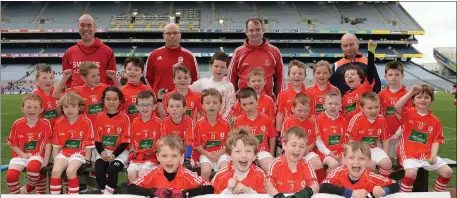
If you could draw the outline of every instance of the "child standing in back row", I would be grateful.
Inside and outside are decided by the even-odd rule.
[[[329,83],[329,79],[332,74],[331,67],[331,65],[326,61],[320,60],[322,61],[317,62],[314,67],[313,70],[313,75],[315,80],[315,84],[306,90],[313,96],[314,99],[313,104],[314,102],[314,112],[311,112],[311,114],[315,114],[316,116],[324,112],[325,110],[323,107],[324,101],[324,97],[325,93],[331,90],[339,90],[339,89]]]
[[[37,94],[41,97],[42,101],[44,110],[42,115],[51,122],[52,128],[59,115],[56,108],[57,104],[56,99],[52,97],[54,90],[54,75],[50,65],[46,64],[39,64],[36,68],[37,72],[35,79],[37,83],[37,85],[33,93]]]
[[[388,131],[387,135],[390,141],[390,153],[388,153],[390,157],[396,158],[396,153],[398,142],[398,138],[400,137],[402,130],[400,121],[399,116],[395,111],[394,106],[397,101],[408,92],[405,86],[401,84],[401,80],[402,80],[404,76],[404,72],[403,63],[396,61],[391,61],[386,64],[384,77],[388,82],[388,86],[384,89],[378,93],[378,95],[381,105],[381,113],[384,117],[386,121]],[[404,108],[408,108],[412,106],[410,99]]]
[[[222,105],[220,111],[220,115],[221,113],[223,119],[230,122],[232,115],[232,107],[234,106],[236,99],[235,90],[233,84],[229,81],[227,81],[225,76],[227,73],[227,69],[230,62],[230,58],[223,52],[216,52],[212,57],[210,63],[210,69],[212,76],[209,78],[203,78],[199,79],[189,86],[191,90],[200,93],[204,90],[210,88],[214,88],[220,92],[222,96]]]

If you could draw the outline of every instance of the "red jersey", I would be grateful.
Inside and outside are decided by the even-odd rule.
[[[343,116],[348,120],[349,120],[356,114],[360,111],[360,98],[363,94],[367,92],[371,92],[373,88],[373,86],[369,84],[368,80],[365,80],[364,83],[357,88],[352,90],[348,90],[345,94],[342,99],[342,104]]]
[[[276,138],[276,133],[273,122],[266,114],[259,112],[257,116],[254,120],[249,119],[245,114],[243,114],[237,117],[234,122],[233,128],[236,129],[240,127],[247,127],[251,129],[251,133],[256,137],[259,143],[258,150],[260,151],[258,152],[263,151],[270,152],[269,145],[269,139],[272,138]]]
[[[385,187],[394,183],[394,181],[378,174],[376,174],[368,169],[361,175],[358,181],[354,185],[350,180],[347,166],[343,165],[331,171],[323,181],[323,183],[328,183],[337,186],[354,190],[364,189],[368,192],[372,193],[375,186]]]
[[[403,161],[409,158],[412,158],[422,160],[426,160],[430,159],[431,155],[431,144],[436,143],[443,144],[444,142],[442,125],[439,119],[429,110],[428,114],[422,116],[418,113],[414,107],[412,108],[407,108],[402,112],[401,119],[403,129],[403,133],[398,146],[397,153],[401,160],[399,161]]]
[[[61,153],[68,157],[76,153],[80,153],[81,155],[85,156],[85,148],[94,146],[94,137],[95,139],[92,123],[88,118],[83,115],[79,115],[78,121],[72,124],[67,120],[66,116],[60,117],[56,122],[54,127],[53,138],[52,144],[61,148]]]
[[[161,136],[163,136],[169,134],[174,134],[179,136],[183,141],[185,146],[188,145],[193,145],[194,141],[193,142],[194,134],[193,129],[192,120],[186,116],[183,116],[181,123],[175,124],[170,116],[169,116],[165,118],[164,117],[162,124],[163,128],[162,129]]]
[[[312,93],[307,90],[304,84],[303,83],[302,88],[300,92],[296,92],[293,88],[291,84],[289,83],[286,89],[282,90],[278,96],[277,103],[278,108],[278,112],[282,113],[284,116],[284,120],[291,116],[293,114],[292,112],[293,104],[295,96],[299,93],[303,93],[307,95],[309,97],[310,101],[310,116],[313,114],[314,110],[313,100],[313,96]]]
[[[114,85],[113,81],[106,75],[106,70],[112,70],[116,71],[116,60],[113,51],[98,38],[94,38],[94,43],[89,46],[84,46],[81,40],[75,45],[67,49],[65,53],[62,58],[62,72],[68,69],[72,69],[72,76],[66,83],[67,88],[76,86],[80,86],[84,84],[84,83],[81,79],[79,72],[79,65],[84,62],[90,61],[99,66],[100,76],[100,82],[105,84]]]
[[[219,151],[225,147],[225,143],[228,137],[228,134],[231,130],[229,122],[223,120],[220,114],[217,117],[217,121],[215,125],[211,125],[208,120],[206,116],[195,124],[194,135],[195,143],[195,147],[202,146],[206,151],[211,152]]]
[[[199,93],[191,91],[192,90],[188,89],[188,93],[185,95],[186,103],[186,115],[194,121],[197,121],[197,114],[202,115],[203,109],[202,110],[201,100],[201,96]],[[167,110],[168,98],[174,93],[178,93],[178,89],[177,91],[176,89],[171,92],[169,92],[164,96],[163,101],[163,105],[166,112]]]
[[[130,120],[132,121],[139,115],[139,111],[136,108],[136,100],[137,96],[140,92],[145,90],[154,93],[151,87],[147,86],[140,82],[138,83],[132,83],[126,82],[128,83],[120,88],[122,92],[126,101],[125,100],[124,106],[125,104],[125,109],[127,109],[127,116],[128,114]],[[156,97],[154,94],[154,99],[156,99]]]
[[[146,173],[144,177],[139,177],[132,183],[138,186],[146,188],[170,188],[180,190],[185,190],[202,186],[211,185],[203,179],[194,172],[188,170],[182,166],[179,166],[175,177],[171,182],[166,178],[164,174],[164,169],[160,166],[156,166]]]
[[[130,146],[135,154],[137,159],[131,160],[132,163],[143,163],[149,161],[153,162],[153,163],[157,164],[157,159],[155,154],[157,142],[161,136],[162,122],[158,117],[152,115],[150,120],[144,123],[140,114],[132,122],[131,127],[131,131],[132,137]]]
[[[391,92],[388,85],[387,87],[380,92],[379,92],[378,96],[380,101],[381,107],[381,114],[385,116],[384,117],[387,123],[388,133],[388,137],[390,137],[395,134],[395,133],[400,126],[400,121],[396,115],[396,113],[394,107],[395,103],[403,96],[408,93],[404,85],[399,90],[395,92]],[[412,107],[412,103],[411,100],[408,100],[404,107]]]
[[[343,152],[344,150],[343,146],[347,141],[346,133],[347,127],[347,122],[345,118],[339,114],[335,120],[331,118],[324,112],[316,117],[315,122],[316,129],[315,130],[318,138],[323,141],[326,147],[331,151]],[[321,154],[323,153],[318,152]]]
[[[325,89],[324,90],[320,90],[317,84],[317,83],[311,87],[306,90],[313,96],[314,111],[312,113],[316,115],[318,115],[324,112],[324,106],[323,108],[324,101],[324,97],[327,92],[331,90],[334,90],[339,92],[339,89],[329,83],[327,85]]]
[[[59,115],[56,108],[57,104],[57,99],[56,99],[53,97],[52,96],[54,91],[54,87],[50,89],[50,93],[48,96],[38,85],[35,90],[33,92],[34,94],[38,94],[41,97],[42,101],[42,105],[44,109],[42,116],[47,119],[51,122],[51,126],[53,127],[55,122],[57,119]]]
[[[380,143],[385,140],[388,140],[387,131],[387,125],[385,119],[381,114],[377,116],[373,123],[361,112],[354,115],[349,123],[348,128],[348,132],[351,140],[355,141],[359,141],[363,142],[367,144],[372,148],[378,147],[378,143]]]
[[[299,120],[294,117],[288,117],[283,123],[281,131],[281,143],[285,142],[284,141],[284,136],[287,130],[292,127],[296,126],[301,128],[306,132],[307,138],[307,146],[311,145],[311,144],[315,143],[315,129],[314,120],[308,118],[302,121]]]
[[[13,123],[10,134],[8,138],[7,143],[10,147],[16,146],[22,151],[27,154],[28,153],[39,156],[44,157],[46,144],[51,144],[52,140],[52,134],[51,123],[47,120],[42,118],[41,117],[33,127],[28,126],[26,116],[18,119]],[[12,154],[12,158],[21,157],[13,151]]]
[[[261,112],[266,114],[270,119],[275,120],[276,112],[276,107],[273,99],[269,96],[263,92],[262,93],[258,98],[258,106],[257,108],[258,112]],[[240,105],[239,101],[237,101],[234,106],[233,109],[233,114],[236,118],[237,117],[243,113]]]
[[[265,194],[265,180],[266,176],[263,170],[255,165],[256,164],[251,164],[247,175],[244,179],[239,182],[246,186],[251,188],[259,194]],[[214,189],[214,194],[219,194],[227,188],[229,180],[234,177],[235,171],[232,163],[229,163],[227,167],[218,171],[215,175],[212,180],[212,185]]]
[[[294,193],[299,191],[306,187],[310,187],[315,184],[318,185],[317,176],[316,176],[314,168],[303,159],[299,161],[295,172],[291,171],[288,165],[288,162],[284,153],[282,156],[275,159],[272,163],[267,173],[267,177],[266,181],[271,182],[278,192],[283,193]]]
[[[274,91],[276,95],[280,93],[283,85],[283,63],[281,54],[278,48],[272,45],[264,38],[264,43],[259,46],[254,46],[249,44],[247,38],[244,43],[244,44],[236,49],[233,54],[228,70],[227,78],[235,87],[235,89],[242,89],[247,87],[248,77],[248,73],[255,68],[260,67],[264,69],[266,82],[265,89],[266,94],[274,98]],[[273,76],[274,76],[277,81],[273,82]],[[273,90],[273,86],[274,84],[277,90]]]
[[[85,111],[85,115],[93,122],[91,123],[96,123],[96,119],[97,117],[104,109],[101,98],[103,91],[109,86],[106,84],[100,83],[99,87],[91,88],[87,87],[86,85],[73,87],[69,89],[68,89],[64,92],[69,92],[73,91],[80,95],[85,101],[86,108]]]
[[[95,141],[102,143],[104,147],[104,149],[108,150],[113,151],[122,143],[131,143],[131,132],[130,121],[127,115],[122,112],[120,112],[112,118],[108,117],[106,113],[102,113],[97,116],[97,120],[94,128],[96,129],[95,136]]]
[[[191,72],[191,83],[199,79],[199,74],[198,65],[196,60],[193,54],[188,50],[182,47],[179,47],[175,49],[171,49],[165,46],[164,46],[151,52],[148,57],[144,71],[145,71],[145,76],[149,83],[153,89],[156,95],[160,89],[166,89],[169,91],[175,89],[175,86],[173,82],[173,65],[179,64],[188,68]]]

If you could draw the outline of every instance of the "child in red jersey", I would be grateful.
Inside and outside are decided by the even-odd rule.
[[[160,138],[162,126],[162,121],[156,116],[153,113],[156,107],[155,98],[152,92],[146,91],[141,91],[136,97],[136,107],[139,111],[139,115],[132,121],[131,130],[132,137],[130,147],[133,150],[129,156],[130,163],[127,168],[128,178],[129,182],[133,182],[136,178],[141,177],[148,171],[154,167],[157,163],[157,161],[155,153],[157,141]]]
[[[186,111],[186,99],[182,94],[178,93],[172,93],[167,99],[167,112],[169,113],[167,117],[163,119],[161,136],[169,134],[174,134],[181,138],[186,148],[184,159],[184,166],[189,169],[192,169],[193,166],[196,166],[196,162],[198,161],[197,155],[192,155],[192,148],[194,144],[194,140],[193,122],[189,117],[185,115]]]
[[[257,102],[257,96],[256,91],[252,88],[248,87],[239,91],[237,96],[241,107],[243,111],[243,113],[235,119],[233,128],[236,129],[243,126],[249,128],[251,133],[258,139],[259,143],[259,152],[257,155],[259,162],[260,167],[266,172],[273,161],[273,159],[276,143],[276,134],[274,128],[273,121],[265,114],[257,110],[258,103]]]
[[[124,62],[125,77],[127,78],[127,82],[124,86],[120,87],[120,91],[121,90],[126,100],[125,104],[126,108],[127,115],[129,116],[130,121],[133,121],[138,116],[140,110],[135,107],[137,107],[136,103],[137,95],[144,90],[148,91],[152,93],[153,92],[152,88],[148,85],[144,85],[141,81],[141,77],[143,76],[144,70],[144,64],[143,60],[139,57],[128,57]],[[156,98],[154,95],[154,99]]]
[[[72,87],[64,91],[67,92],[73,91],[80,95],[84,99],[86,106],[85,115],[94,123],[95,123],[97,115],[102,112],[104,108],[102,104],[101,97],[103,90],[108,87],[108,85],[100,82],[100,74],[99,69],[97,65],[91,62],[84,62],[79,65],[79,73],[81,77],[85,84],[81,86]],[[53,94],[53,98],[59,99],[62,93],[62,91],[67,81],[72,75],[71,69],[63,71],[63,76],[61,80],[58,85],[57,85]],[[116,76],[115,71],[111,70],[106,70],[107,74],[113,81],[115,86],[120,87],[120,83]]]
[[[91,152],[93,145],[94,135],[92,123],[87,117],[83,115],[85,105],[84,100],[76,93],[70,92],[60,96],[58,110],[64,114],[64,115],[57,120],[54,127],[53,138],[53,154],[54,162],[50,184],[50,190],[51,194],[60,194],[62,186],[61,174],[65,171],[68,179],[68,194],[79,194],[79,180],[77,176],[77,170],[82,166],[90,166]]]
[[[201,118],[202,114],[201,100],[201,96],[199,93],[191,91],[189,87],[191,80],[191,72],[187,67],[183,66],[178,66],[173,69],[173,81],[176,88],[172,91],[163,96],[163,92],[169,90],[159,90],[158,97],[159,98],[158,109],[159,116],[163,119],[169,114],[167,105],[169,96],[175,93],[179,93],[185,96],[186,104],[185,108],[186,108],[185,114],[190,118],[191,118],[194,123]],[[161,102],[163,98],[163,103]]]
[[[261,68],[257,68],[255,69],[254,69],[248,73],[248,80],[247,85],[255,90],[257,95],[258,107],[257,106],[258,111],[266,114],[270,119],[274,120],[276,112],[276,108],[274,102],[274,100],[264,92],[264,88],[266,83],[265,74],[264,70]],[[238,117],[242,112],[240,105],[240,104],[239,100],[234,106],[233,113],[234,118]]]
[[[379,174],[388,178],[390,175],[390,171],[392,167],[392,163],[390,159],[387,155],[390,147],[389,142],[389,138],[387,135],[387,124],[384,118],[380,113],[380,104],[378,96],[373,92],[367,92],[362,95],[360,99],[361,111],[360,113],[354,115],[349,123],[348,129],[348,133],[350,141],[362,141],[370,146],[371,158],[373,162],[369,168],[374,171],[376,167],[375,165],[379,165]],[[377,146],[382,142],[382,149]]]
[[[331,67],[331,65],[326,61],[322,60],[318,62],[314,65],[313,72],[313,76],[315,80],[315,84],[306,90],[312,94],[314,99],[313,103],[315,104],[314,108],[314,112],[310,112],[313,114],[318,115],[324,112],[323,104],[324,102],[324,97],[325,93],[331,90],[339,90],[339,89],[329,83],[329,79],[332,74]]]
[[[97,120],[94,126],[95,132],[95,145],[96,149],[95,164],[96,181],[101,191],[105,194],[113,194],[114,190],[117,186],[118,177],[118,173],[122,171],[127,164],[128,160],[128,151],[127,149],[131,140],[131,132],[130,121],[128,117],[121,109],[121,108],[125,101],[125,99],[121,91],[116,87],[110,86],[103,91],[102,96],[102,103],[106,110],[97,116]]]
[[[157,157],[160,165],[147,172],[144,177],[139,178],[129,185],[128,189],[128,193],[142,196],[163,198],[176,197],[192,197],[200,195],[211,194],[214,192],[213,187],[207,182],[195,173],[183,167],[181,163],[184,159],[184,145],[182,142],[181,138],[173,134],[168,134],[160,138],[157,144]]]
[[[199,162],[201,169],[201,177],[210,182],[210,176],[213,169],[216,171],[226,167],[230,161],[229,157],[225,152],[225,142],[231,129],[229,122],[225,121],[220,114],[219,114],[222,102],[222,95],[214,88],[204,89],[202,96],[202,104],[205,114],[204,118],[198,121],[197,122],[194,130],[195,138],[195,150],[200,154],[199,158]]]
[[[284,193],[293,193],[297,197],[301,197],[310,198],[313,194],[319,192],[319,186],[314,169],[311,164],[308,164],[304,158],[307,147],[307,136],[305,131],[299,127],[291,127],[285,132],[284,139],[283,148],[285,152],[282,156],[275,159],[267,172],[267,176],[265,188],[267,193],[275,198],[285,198]]]
[[[386,121],[388,130],[387,136],[389,137],[390,143],[390,153],[387,154],[391,157],[396,158],[396,153],[398,142],[398,138],[400,137],[402,128],[400,126],[401,124],[399,119],[399,115],[395,113],[394,105],[402,96],[406,95],[408,91],[407,91],[405,86],[401,84],[401,80],[402,80],[404,76],[404,72],[403,63],[396,61],[391,61],[386,64],[384,77],[388,82],[388,86],[378,93],[378,95],[381,105],[381,113],[384,117]],[[404,108],[413,106],[410,99]]]
[[[341,93],[336,90],[329,90],[324,96],[324,107],[325,111],[321,114],[316,117],[316,146],[319,152],[318,153],[323,163],[328,166],[327,173],[339,166],[342,162],[341,160],[344,149],[343,146],[347,141],[346,133],[347,127],[347,122],[345,118],[340,114],[341,108]]]
[[[257,140],[248,130],[241,128],[236,131],[228,138],[225,149],[228,155],[230,155],[231,161],[226,168],[221,168],[212,179],[212,184],[215,194],[263,194],[265,185],[265,174],[263,170],[258,167],[253,163],[256,157],[258,150],[257,148],[258,144]]]
[[[411,90],[398,101],[395,105],[395,112],[401,115],[402,128],[404,129],[398,147],[397,154],[400,164],[404,167],[405,173],[401,186],[402,192],[408,192],[412,190],[414,182],[416,178],[418,168],[423,168],[429,171],[437,171],[438,177],[434,186],[434,191],[445,191],[453,173],[452,169],[437,155],[440,144],[444,143],[442,123],[430,110],[430,106],[434,99],[434,89],[427,85],[414,85]],[[404,106],[410,98],[415,107],[403,109]]]
[[[369,146],[362,142],[351,142],[345,147],[344,156],[345,165],[339,167],[328,174],[327,177],[320,186],[320,193],[336,194],[348,198],[366,198],[370,194],[375,197],[383,197],[387,195],[399,192],[400,188],[399,184],[388,178],[371,172],[368,167],[370,163],[371,153]]]
[[[376,66],[374,64],[374,56],[376,47],[376,43],[370,39],[368,47],[368,69],[366,75],[358,66],[351,64],[343,70],[343,72],[346,84],[350,89],[344,94],[343,99],[343,115],[347,120],[351,119],[353,115],[357,114],[360,110],[360,104],[359,99],[362,94],[368,92],[372,92],[374,85],[374,79],[373,74]]]
[[[305,157],[306,162],[312,165],[316,172],[317,178],[320,183],[325,177],[325,170],[321,161],[319,155],[316,154],[316,141],[315,127],[314,120],[309,118],[310,112],[310,104],[311,102],[308,96],[302,93],[300,93],[295,96],[293,106],[293,115],[285,120],[281,132],[281,144],[284,143],[284,136],[287,130],[292,127],[297,126],[301,128],[306,132],[307,138],[307,147]]]
[[[37,193],[44,194],[42,193],[44,189],[38,189],[37,184],[41,181],[40,176],[40,171],[42,167],[47,166],[51,153],[51,149],[52,131],[50,122],[46,119],[40,118],[40,114],[43,112],[42,101],[39,95],[35,94],[29,94],[23,98],[21,111],[24,113],[24,116],[15,121],[11,129],[10,137],[8,137],[7,144],[11,147],[12,153],[12,158],[9,164],[9,168],[6,174],[6,180],[10,194],[30,193],[37,187]],[[28,179],[28,184],[24,187],[20,189],[19,178],[21,172],[26,168]]]
[[[44,109],[43,113],[43,117],[47,119],[51,122],[52,128],[59,115],[56,109],[57,104],[56,99],[52,97],[54,90],[54,75],[50,65],[48,64],[38,64],[36,68],[37,73],[35,80],[37,85],[33,93],[37,94],[41,97],[42,101],[42,105]]]

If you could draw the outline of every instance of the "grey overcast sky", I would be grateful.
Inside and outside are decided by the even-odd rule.
[[[424,54],[424,58],[412,60],[417,63],[431,63],[436,61],[433,57],[433,47],[456,47],[456,2],[401,2],[401,4],[405,9],[425,31],[425,35],[419,36],[415,36],[419,44],[417,44],[412,46]]]

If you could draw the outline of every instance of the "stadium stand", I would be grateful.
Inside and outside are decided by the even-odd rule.
[[[90,2],[87,2],[91,5],[87,8],[86,14],[90,14],[95,20],[98,27],[99,28],[108,28],[113,16],[126,14],[125,13],[125,9],[127,2],[119,1],[121,2],[103,2],[94,1]]]
[[[49,62],[55,73],[55,81],[62,79],[61,58],[57,56],[64,52],[69,46],[74,45],[75,41],[57,41],[52,39],[79,39],[79,34],[64,33],[68,30],[75,31],[78,17],[86,13],[93,16],[101,33],[95,35],[102,39],[120,39],[115,42],[104,42],[113,49],[116,56],[118,77],[122,75],[122,64],[126,56],[133,52],[143,57],[164,44],[160,42],[145,42],[141,39],[162,39],[161,29],[170,21],[169,16],[175,16],[177,12],[181,13],[179,24],[182,29],[182,39],[202,39],[198,41],[183,43],[183,46],[194,53],[199,64],[200,77],[210,77],[209,64],[209,54],[222,50],[230,55],[241,43],[244,38],[245,20],[256,15],[265,21],[266,36],[283,52],[284,72],[286,81],[289,61],[296,58],[310,65],[320,60],[326,60],[332,63],[339,59],[342,53],[339,42],[342,33],[353,30],[365,45],[360,44],[360,50],[366,53],[366,43],[370,38],[383,42],[378,42],[377,54],[380,58],[376,68],[381,77],[384,73],[385,63],[390,60],[400,60],[406,64],[404,83],[408,88],[415,84],[429,83],[438,89],[448,89],[453,84],[411,62],[411,57],[422,57],[422,53],[410,46],[418,42],[414,37],[415,34],[423,34],[423,30],[398,2],[377,3],[373,2],[194,2],[183,1],[175,2],[92,2],[2,2],[2,61],[7,63],[1,67],[2,91],[7,90],[11,93],[21,93],[30,92],[33,86],[35,74],[32,65],[38,62]],[[19,34],[14,32],[3,32],[6,28],[18,32],[22,29],[43,29],[42,33]],[[305,82],[307,87],[314,83],[311,67],[306,69],[307,76]],[[10,39],[22,39],[26,42],[18,43],[3,42]],[[58,33],[45,33],[50,29],[59,29]],[[133,12],[138,12],[134,21],[130,21]],[[31,57],[30,53],[36,53],[45,57]],[[44,45],[40,43],[40,39],[51,40]],[[195,32],[190,33],[185,32],[192,27]],[[15,54],[28,56],[16,58]],[[282,35],[281,31],[292,32]],[[44,24],[40,24],[40,19],[44,19]],[[31,43],[31,39],[39,40]],[[305,37],[308,43],[303,43]],[[53,57],[48,54],[58,54]],[[301,35],[300,30],[306,33]]]
[[[54,2],[50,3],[40,17],[46,17],[46,22],[42,27],[46,29],[57,28],[71,28],[69,29],[77,28],[77,22],[78,18],[82,15],[85,5],[86,7],[86,2],[81,2],[74,1],[70,2]]]
[[[10,2],[2,2],[1,4],[2,6],[1,21],[2,29],[32,29],[36,28],[37,24],[35,18],[40,11],[43,6],[47,2],[32,2],[34,3],[26,2],[16,2],[12,1]],[[8,4],[4,8],[2,7],[6,4]]]

